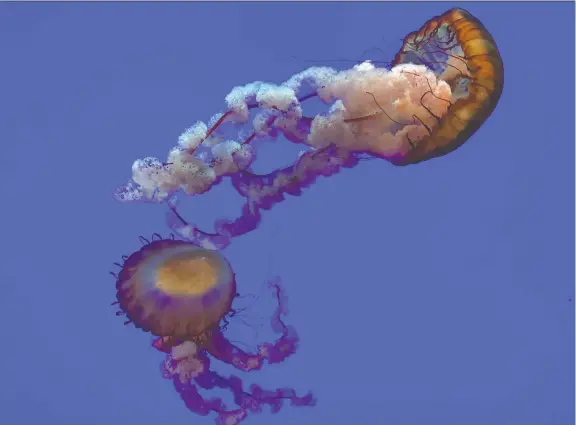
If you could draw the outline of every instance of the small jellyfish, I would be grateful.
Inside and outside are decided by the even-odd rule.
[[[206,415],[212,412],[217,413],[217,424],[235,425],[245,418],[249,412],[259,413],[263,405],[269,405],[273,412],[277,412],[285,400],[296,406],[313,406],[316,399],[310,394],[298,397],[293,389],[264,390],[255,384],[245,390],[241,379],[235,376],[224,377],[211,369],[211,359],[227,363],[244,372],[261,369],[265,362],[271,364],[281,362],[296,352],[299,339],[295,329],[285,324],[281,318],[287,314],[286,300],[279,281],[273,281],[269,284],[279,304],[271,320],[272,329],[281,336],[273,343],[264,343],[259,345],[255,353],[248,353],[237,347],[225,337],[224,332],[229,318],[234,315],[233,302],[237,295],[235,275],[230,265],[223,255],[216,251],[208,250],[190,242],[173,239],[162,239],[156,233],[151,242],[143,239],[145,244],[140,250],[125,258],[116,279],[118,314],[127,316],[126,324],[131,324],[157,337],[152,346],[168,355],[162,366],[163,377],[172,380],[176,389],[188,408],[197,414]],[[197,388],[209,390],[215,388],[229,389],[233,394],[236,408],[229,408],[219,399],[204,400]]]

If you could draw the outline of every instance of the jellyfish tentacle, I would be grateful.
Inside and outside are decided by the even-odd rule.
[[[177,210],[176,204],[170,205],[166,216],[167,224],[173,232],[174,232],[181,238],[208,249],[220,250],[228,246],[231,242],[230,237],[225,234],[205,232],[201,230],[194,224],[189,222],[183,218]]]
[[[287,299],[278,278],[269,282],[269,286],[274,292],[277,304],[276,309],[271,319],[271,326],[273,331],[281,336],[273,343],[268,342],[258,345],[257,353],[249,353],[237,347],[231,342],[219,331],[213,333],[210,342],[204,347],[207,352],[215,358],[231,365],[240,370],[246,372],[261,369],[265,361],[271,364],[282,362],[296,352],[299,341],[299,337],[294,327],[286,325],[281,318],[288,314]]]
[[[270,406],[272,413],[278,413],[283,405],[284,400],[288,400],[293,406],[314,406],[316,401],[311,393],[299,397],[292,388],[282,388],[271,391],[265,390],[257,385],[252,385],[249,390],[245,390],[242,380],[236,376],[225,377],[210,369],[210,360],[205,353],[199,352],[195,359],[202,365],[201,370],[194,376],[184,377],[174,372],[178,364],[190,360],[186,359],[174,360],[169,357],[167,363],[172,365],[163,368],[163,374],[165,378],[172,379],[175,389],[190,410],[203,416],[215,411],[218,415],[216,422],[219,425],[237,425],[247,417],[248,413],[260,413],[265,405]],[[239,407],[235,409],[229,409],[220,398],[204,399],[199,392],[198,387],[208,391],[215,388],[231,390],[234,402]]]
[[[210,390],[214,388],[227,389],[231,390],[234,396],[234,402],[241,408],[238,410],[229,411],[225,413],[237,415],[241,412],[261,413],[263,405],[271,406],[272,413],[278,413],[283,405],[284,400],[288,400],[293,406],[312,406],[317,402],[311,393],[302,396],[298,396],[293,388],[280,388],[273,391],[265,390],[260,386],[253,384],[248,391],[243,389],[243,382],[239,377],[233,376],[226,378],[211,370],[207,370],[194,378],[195,383],[201,388],[206,390]],[[221,414],[225,412],[218,412]]]
[[[191,411],[202,416],[206,416],[213,412],[225,412],[225,408],[221,399],[217,398],[213,398],[209,400],[204,399],[197,390],[196,386],[188,382],[184,383],[174,378],[173,382],[176,390],[180,395],[186,406]]]
[[[184,339],[170,333],[156,338],[152,344],[156,349],[168,354],[161,366],[162,377],[170,380],[189,410],[204,417],[212,412],[217,414],[217,425],[236,425],[246,418],[249,413],[260,413],[264,406],[270,406],[272,413],[279,412],[285,400],[294,406],[314,406],[316,401],[311,393],[301,396],[297,395],[293,388],[280,388],[270,391],[253,384],[245,390],[243,382],[239,377],[233,375],[227,377],[211,370],[211,358],[228,363],[243,371],[260,369],[265,361],[275,363],[282,361],[295,352],[299,341],[298,336],[294,328],[285,324],[282,317],[288,314],[287,298],[280,283],[280,279],[276,278],[267,283],[276,301],[276,308],[271,318],[271,329],[281,336],[273,343],[260,344],[256,354],[247,353],[239,349],[224,337],[222,326],[206,328],[202,334],[190,334]],[[232,391],[235,407],[230,408],[219,398],[205,399],[198,390],[211,390],[216,388],[225,389]]]
[[[241,216],[234,220],[228,220],[220,219],[215,222],[215,227],[218,233],[232,237],[240,236],[253,230],[259,225],[261,218],[260,210],[269,210],[275,205],[285,200],[285,195],[300,196],[303,189],[309,188],[321,176],[328,177],[339,172],[343,168],[352,168],[358,161],[357,157],[347,151],[329,146],[325,150],[311,151],[303,153],[295,164],[265,175],[257,175],[246,171],[232,176],[233,187],[246,199]]]
[[[328,177],[338,172],[343,168],[351,168],[357,164],[357,159],[352,153],[343,149],[339,149],[332,145],[328,145],[322,149],[304,152],[293,165],[275,171],[265,175],[257,175],[246,170],[231,177],[233,185],[239,194],[256,203],[258,207],[267,210],[277,203],[282,201],[285,193],[296,196],[300,195],[302,189],[310,187],[316,180],[320,176]]]
[[[167,221],[172,230],[184,238],[198,243],[203,246],[212,246],[216,249],[223,249],[231,243],[231,239],[248,233],[256,229],[261,221],[261,210],[269,210],[275,205],[285,200],[285,195],[299,196],[304,188],[309,188],[321,176],[328,177],[339,172],[343,168],[353,168],[358,162],[360,157],[343,149],[329,145],[324,148],[303,153],[295,164],[264,175],[259,175],[246,171],[231,176],[232,184],[239,194],[246,198],[240,216],[233,220],[222,219],[216,220],[214,226],[217,232],[211,233],[202,231],[181,216],[174,205],[170,207]]]

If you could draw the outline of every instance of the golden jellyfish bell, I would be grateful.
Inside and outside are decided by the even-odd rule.
[[[160,337],[166,337],[184,340],[193,340],[203,337],[205,333],[218,327],[223,317],[230,312],[236,289],[234,274],[227,260],[218,252],[202,248],[192,243],[175,240],[161,240],[151,242],[129,257],[118,277],[117,286],[117,298],[121,309],[135,326]]]
[[[404,156],[390,161],[395,165],[405,165],[417,163],[452,152],[466,142],[480,127],[495,109],[503,90],[504,72],[502,59],[494,39],[479,20],[463,9],[455,8],[426,22],[420,30],[409,34],[404,39],[402,48],[396,55],[391,65],[395,66],[407,63],[421,64],[433,70],[439,79],[449,84],[452,91],[452,97],[447,113],[439,119],[437,125],[430,127],[429,134],[424,137]]]

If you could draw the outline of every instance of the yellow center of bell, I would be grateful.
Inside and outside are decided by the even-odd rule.
[[[157,273],[156,287],[168,295],[203,295],[218,283],[218,270],[208,258],[204,257],[193,257],[189,254],[184,254],[172,258],[166,261],[159,269]]]

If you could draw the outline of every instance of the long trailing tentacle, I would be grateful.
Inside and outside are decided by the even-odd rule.
[[[281,317],[288,315],[287,299],[280,284],[279,278],[269,282],[270,288],[274,291],[274,295],[277,301],[277,307],[271,319],[271,326],[273,331],[281,336],[273,343],[268,342],[259,345],[256,353],[248,353],[232,344],[221,332],[215,332],[211,339],[211,343],[206,346],[206,351],[217,359],[232,365],[238,369],[246,372],[261,369],[265,361],[271,364],[283,361],[296,352],[299,340],[298,335],[294,327],[286,325]]]
[[[246,171],[231,176],[232,183],[237,192],[246,199],[239,217],[233,220],[218,219],[214,224],[215,232],[211,233],[200,230],[196,225],[185,220],[178,211],[175,204],[171,204],[167,217],[168,223],[172,230],[182,238],[193,241],[203,246],[218,249],[222,249],[229,245],[232,239],[245,234],[257,228],[261,221],[261,210],[268,210],[285,199],[285,195],[299,196],[303,190],[311,186],[319,176],[328,177],[339,172],[342,168],[352,168],[359,162],[358,156],[331,145],[319,150],[307,152],[301,155],[295,164],[264,175],[259,175]]]
[[[173,384],[188,409],[200,415],[206,416],[211,412],[217,413],[216,425],[236,425],[246,418],[249,413],[260,413],[263,406],[270,406],[272,414],[279,412],[285,400],[289,401],[294,406],[315,406],[316,400],[311,393],[299,397],[294,390],[289,388],[280,388],[273,391],[265,390],[257,385],[251,385],[249,389],[245,390],[242,380],[236,376],[225,377],[215,372],[210,369],[210,359],[203,353],[198,353],[198,359],[202,364],[202,371],[191,380],[183,380],[178,377],[172,377]],[[215,388],[231,390],[236,408],[230,408],[219,398],[204,399],[198,391],[198,387],[208,391]]]
[[[242,371],[260,370],[264,362],[273,363],[281,362],[296,351],[299,338],[294,328],[285,324],[282,318],[288,314],[287,300],[278,278],[268,283],[277,301],[277,307],[271,319],[271,325],[274,332],[281,335],[274,343],[266,343],[259,345],[257,353],[251,354],[239,349],[226,339],[220,331],[212,333],[209,341],[202,344],[197,352],[194,343],[185,348],[189,351],[182,355],[172,350],[158,339],[153,345],[162,351],[169,353],[162,367],[163,376],[167,379],[171,379],[176,390],[189,409],[200,415],[207,415],[212,412],[218,413],[216,424],[221,425],[236,425],[246,418],[249,413],[260,413],[263,406],[270,406],[272,412],[276,414],[287,400],[294,406],[315,406],[316,400],[311,393],[299,397],[293,388],[280,388],[273,391],[265,390],[257,385],[252,385],[246,390],[242,381],[238,376],[225,377],[212,370],[210,357],[230,364]],[[230,408],[219,398],[204,399],[198,389],[210,390],[217,388],[231,390],[236,408]]]

